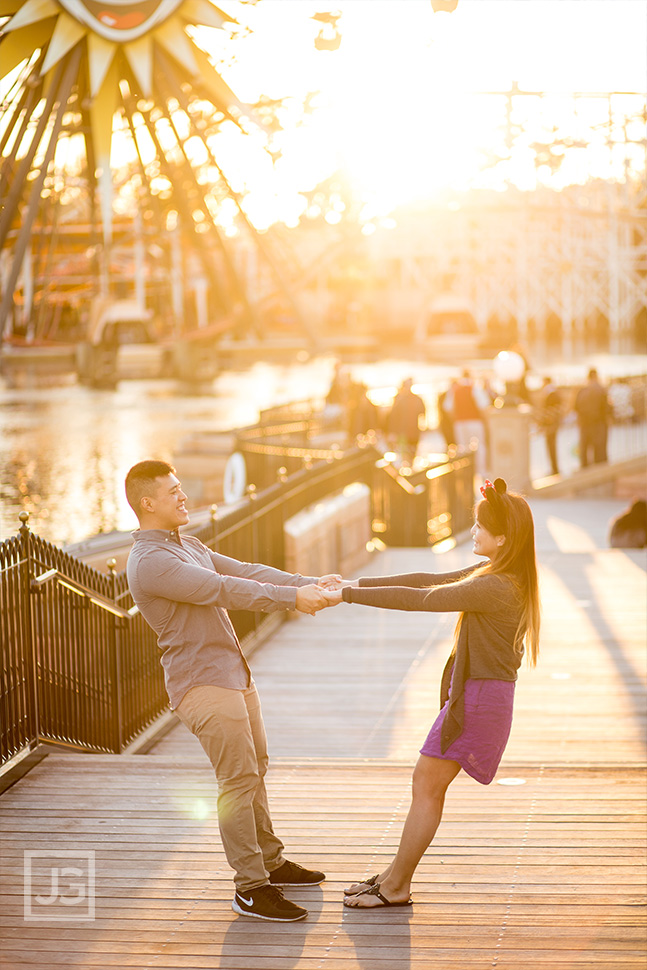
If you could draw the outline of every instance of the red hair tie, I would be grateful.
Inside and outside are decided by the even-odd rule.
[[[494,488],[493,483],[486,479],[484,483],[484,485],[480,486],[480,491],[484,498],[487,498],[486,493],[486,489],[489,488]]]

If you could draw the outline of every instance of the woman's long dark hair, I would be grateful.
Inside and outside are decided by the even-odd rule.
[[[505,536],[505,541],[494,558],[477,569],[471,576],[490,574],[495,575],[505,575],[517,589],[521,604],[521,616],[515,639],[515,646],[521,653],[525,650],[528,663],[532,666],[536,665],[539,654],[540,608],[533,517],[527,501],[520,494],[507,492],[505,484],[502,479],[497,479],[494,487],[485,487],[485,497],[475,505],[475,519],[494,536]],[[461,615],[457,632],[462,621]]]

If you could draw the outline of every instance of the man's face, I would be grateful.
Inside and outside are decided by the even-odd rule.
[[[170,472],[167,476],[155,478],[157,487],[155,493],[142,499],[142,505],[148,516],[147,527],[172,531],[189,522],[189,516],[185,504],[187,496],[182,490],[178,478]]]

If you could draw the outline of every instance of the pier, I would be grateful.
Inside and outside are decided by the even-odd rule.
[[[452,640],[453,615],[391,612],[347,605],[284,623],[250,658],[262,699],[272,757],[268,786],[275,825],[290,858],[325,869],[328,880],[320,887],[285,891],[311,913],[304,923],[277,925],[235,917],[230,908],[233,886],[216,829],[214,774],[197,741],[179,724],[137,754],[49,754],[2,794],[2,920],[0,932],[3,968],[215,968],[222,970],[399,970],[456,967],[470,970],[585,967],[631,970],[645,966],[645,552],[606,549],[606,525],[621,503],[612,499],[534,499],[543,604],[542,653],[537,670],[520,672],[512,737],[495,781],[486,789],[461,773],[449,790],[443,823],[415,876],[411,910],[351,911],[342,907],[342,889],[350,880],[379,871],[393,854],[408,806],[411,770],[437,709],[439,677]],[[96,870],[93,919],[47,919],[55,913],[24,895],[25,851],[90,853]],[[440,555],[426,548],[391,548],[375,553],[362,572],[375,574],[422,569],[443,571],[471,561],[469,542]],[[49,874],[31,884],[32,893],[50,893]]]

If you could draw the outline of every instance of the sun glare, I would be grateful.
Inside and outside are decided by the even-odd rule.
[[[90,113],[106,225],[113,200],[110,167],[116,174],[137,168],[137,156],[126,117],[120,116],[111,142],[109,130],[117,89],[115,49],[120,46],[147,99],[154,96],[153,47],[177,56],[187,76],[200,77],[217,99],[227,87],[205,60],[204,50],[212,57],[219,73],[245,104],[262,98],[282,99],[282,129],[269,134],[247,117],[242,128],[226,121],[206,139],[185,137],[185,149],[203,184],[217,183],[220,175],[208,159],[208,144],[233,190],[241,195],[248,218],[262,231],[278,220],[293,227],[305,213],[316,214],[304,195],[337,172],[343,176],[368,232],[399,205],[437,199],[475,187],[501,190],[510,184],[529,191],[544,183],[556,188],[594,178],[637,178],[645,169],[644,112],[647,63],[647,4],[628,0],[460,0],[454,13],[434,13],[429,0],[269,0],[257,4],[223,3],[224,17],[207,0],[184,0],[165,4],[173,16],[158,23],[152,13],[150,36],[137,27],[115,26],[76,0],[57,5],[53,0],[9,0],[7,9],[17,9],[14,34],[2,49],[15,57],[39,44],[46,46],[45,65],[54,64],[87,32],[93,101]],[[340,45],[334,50],[316,50],[317,12],[339,10]],[[63,136],[55,154],[58,169],[71,168],[84,156],[82,140]],[[142,110],[132,117],[143,165],[152,165],[156,155]],[[213,217],[230,235],[238,232],[235,208],[223,203]],[[169,120],[158,125],[159,144],[172,153],[174,142]],[[344,208],[332,205],[324,217],[333,226],[343,218]],[[231,40],[228,16],[239,19],[238,36]],[[609,91],[636,91],[636,95],[602,96]],[[229,90],[228,103],[241,106]]]
[[[312,41],[318,27],[309,18],[325,4],[301,0],[269,0],[248,9],[253,33],[241,43],[240,54],[226,76],[241,95],[252,101],[261,91],[273,98],[317,92],[314,113],[277,135],[275,141],[282,154],[272,169],[248,168],[249,205],[268,219],[287,206],[291,222],[303,207],[294,194],[311,188],[335,171],[343,171],[354,191],[376,216],[385,215],[396,206],[475,186],[502,189],[508,182],[529,190],[546,180],[555,187],[593,177],[624,176],[625,157],[614,159],[608,142],[623,135],[619,128],[608,127],[610,107],[605,98],[572,98],[572,92],[641,91],[645,88],[647,23],[645,5],[633,2],[593,0],[585,5],[569,0],[546,2],[498,0],[461,0],[454,14],[434,14],[428,0],[339,0],[341,44],[335,52],[316,52]],[[564,145],[561,164],[542,168],[536,146],[562,137]],[[639,115],[645,98],[615,99],[618,116]],[[636,171],[644,167],[645,156],[638,132],[632,165]],[[514,81],[534,95],[505,98]],[[242,158],[232,151],[233,170],[242,166]],[[251,197],[265,193],[263,204]]]

